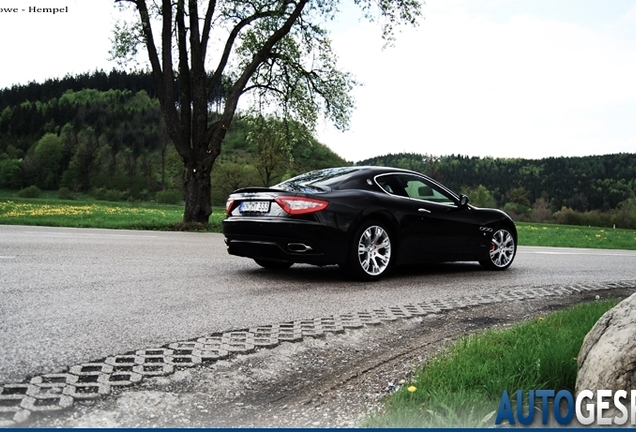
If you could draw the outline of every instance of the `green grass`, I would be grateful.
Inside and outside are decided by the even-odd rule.
[[[516,223],[518,232],[519,241],[519,245],[534,246],[572,247],[585,248],[618,249],[636,250],[636,230],[589,227],[551,224],[523,223]]]
[[[15,225],[31,225],[88,228],[132,229],[155,230],[173,230],[183,219],[183,206],[171,205],[163,205],[140,203],[133,204],[96,201],[66,201],[46,198],[38,199],[25,199],[13,198],[0,201],[0,224]],[[210,218],[210,222],[206,230],[216,232],[220,232],[221,221],[225,216],[223,208],[216,208]]]
[[[405,385],[387,400],[384,413],[369,418],[364,426],[377,427],[492,427],[496,424],[494,415],[499,405],[503,390],[511,394],[520,389],[525,391],[532,389],[563,389],[574,390],[577,370],[577,356],[585,336],[603,314],[618,303],[610,300],[584,304],[518,325],[508,330],[489,330],[484,333],[464,337],[452,345],[441,355],[428,362],[417,374],[412,382]]]

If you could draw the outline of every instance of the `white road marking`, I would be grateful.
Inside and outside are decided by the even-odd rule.
[[[102,237],[106,238],[113,237],[139,238],[155,238],[159,236],[155,235],[125,234],[118,234],[86,233],[81,233],[73,232],[72,235],[74,237]],[[29,231],[25,231],[24,234],[32,234],[52,236],[63,236],[67,237],[71,235],[71,233],[59,232],[43,232]]]
[[[550,251],[531,251],[530,253],[538,254],[555,255],[571,255],[602,256],[606,256],[629,257],[636,257],[636,253],[632,254],[626,253],[607,253],[585,252],[572,252]]]

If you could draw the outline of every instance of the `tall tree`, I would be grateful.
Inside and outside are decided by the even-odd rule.
[[[291,153],[293,147],[300,141],[307,141],[311,136],[303,126],[295,122],[289,122],[276,118],[259,116],[251,119],[249,123],[251,127],[245,139],[254,146],[256,153],[256,159],[254,163],[262,182],[263,186],[269,187],[274,183],[275,171],[283,169],[279,172],[279,176],[285,173],[285,165],[288,165],[292,158]]]
[[[157,1],[135,0],[115,0],[119,5],[133,5],[137,18],[136,23],[116,25],[114,35],[112,56],[123,60],[136,53],[138,42],[145,45],[168,133],[184,163],[183,184],[185,203],[184,222],[208,222],[211,211],[211,169],[220,152],[223,140],[243,96],[250,94],[254,104],[301,122],[312,128],[320,115],[326,116],[339,128],[346,129],[353,102],[349,93],[355,83],[350,75],[337,69],[328,34],[323,25],[336,15],[341,0],[167,0]],[[363,16],[370,19],[379,18],[384,22],[383,35],[389,42],[393,39],[395,26],[402,23],[416,24],[421,12],[421,0],[353,0],[361,9]],[[209,103],[222,87],[225,102],[218,112],[212,112]],[[161,36],[154,35],[158,26]]]

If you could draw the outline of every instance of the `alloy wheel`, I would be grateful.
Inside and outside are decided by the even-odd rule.
[[[360,236],[357,248],[358,252],[358,258],[361,269],[370,276],[377,276],[385,272],[389,265],[391,257],[391,241],[389,235],[385,229],[376,225],[370,225]]]
[[[514,258],[516,249],[514,237],[512,235],[507,229],[500,229],[493,234],[489,253],[492,264],[499,268],[504,268],[510,265]]]

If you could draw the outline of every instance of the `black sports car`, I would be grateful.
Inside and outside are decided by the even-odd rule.
[[[515,225],[509,216],[500,210],[478,208],[468,204],[468,197],[457,194],[430,178],[414,171],[382,167],[339,167],[308,172],[268,188],[254,187],[239,189],[229,196],[226,207],[227,218],[222,223],[229,254],[252,258],[264,268],[285,269],[296,263],[323,265],[339,264],[359,280],[379,280],[393,265],[451,261],[478,261],[486,269],[503,270],[510,266],[516,254],[517,234]]]

